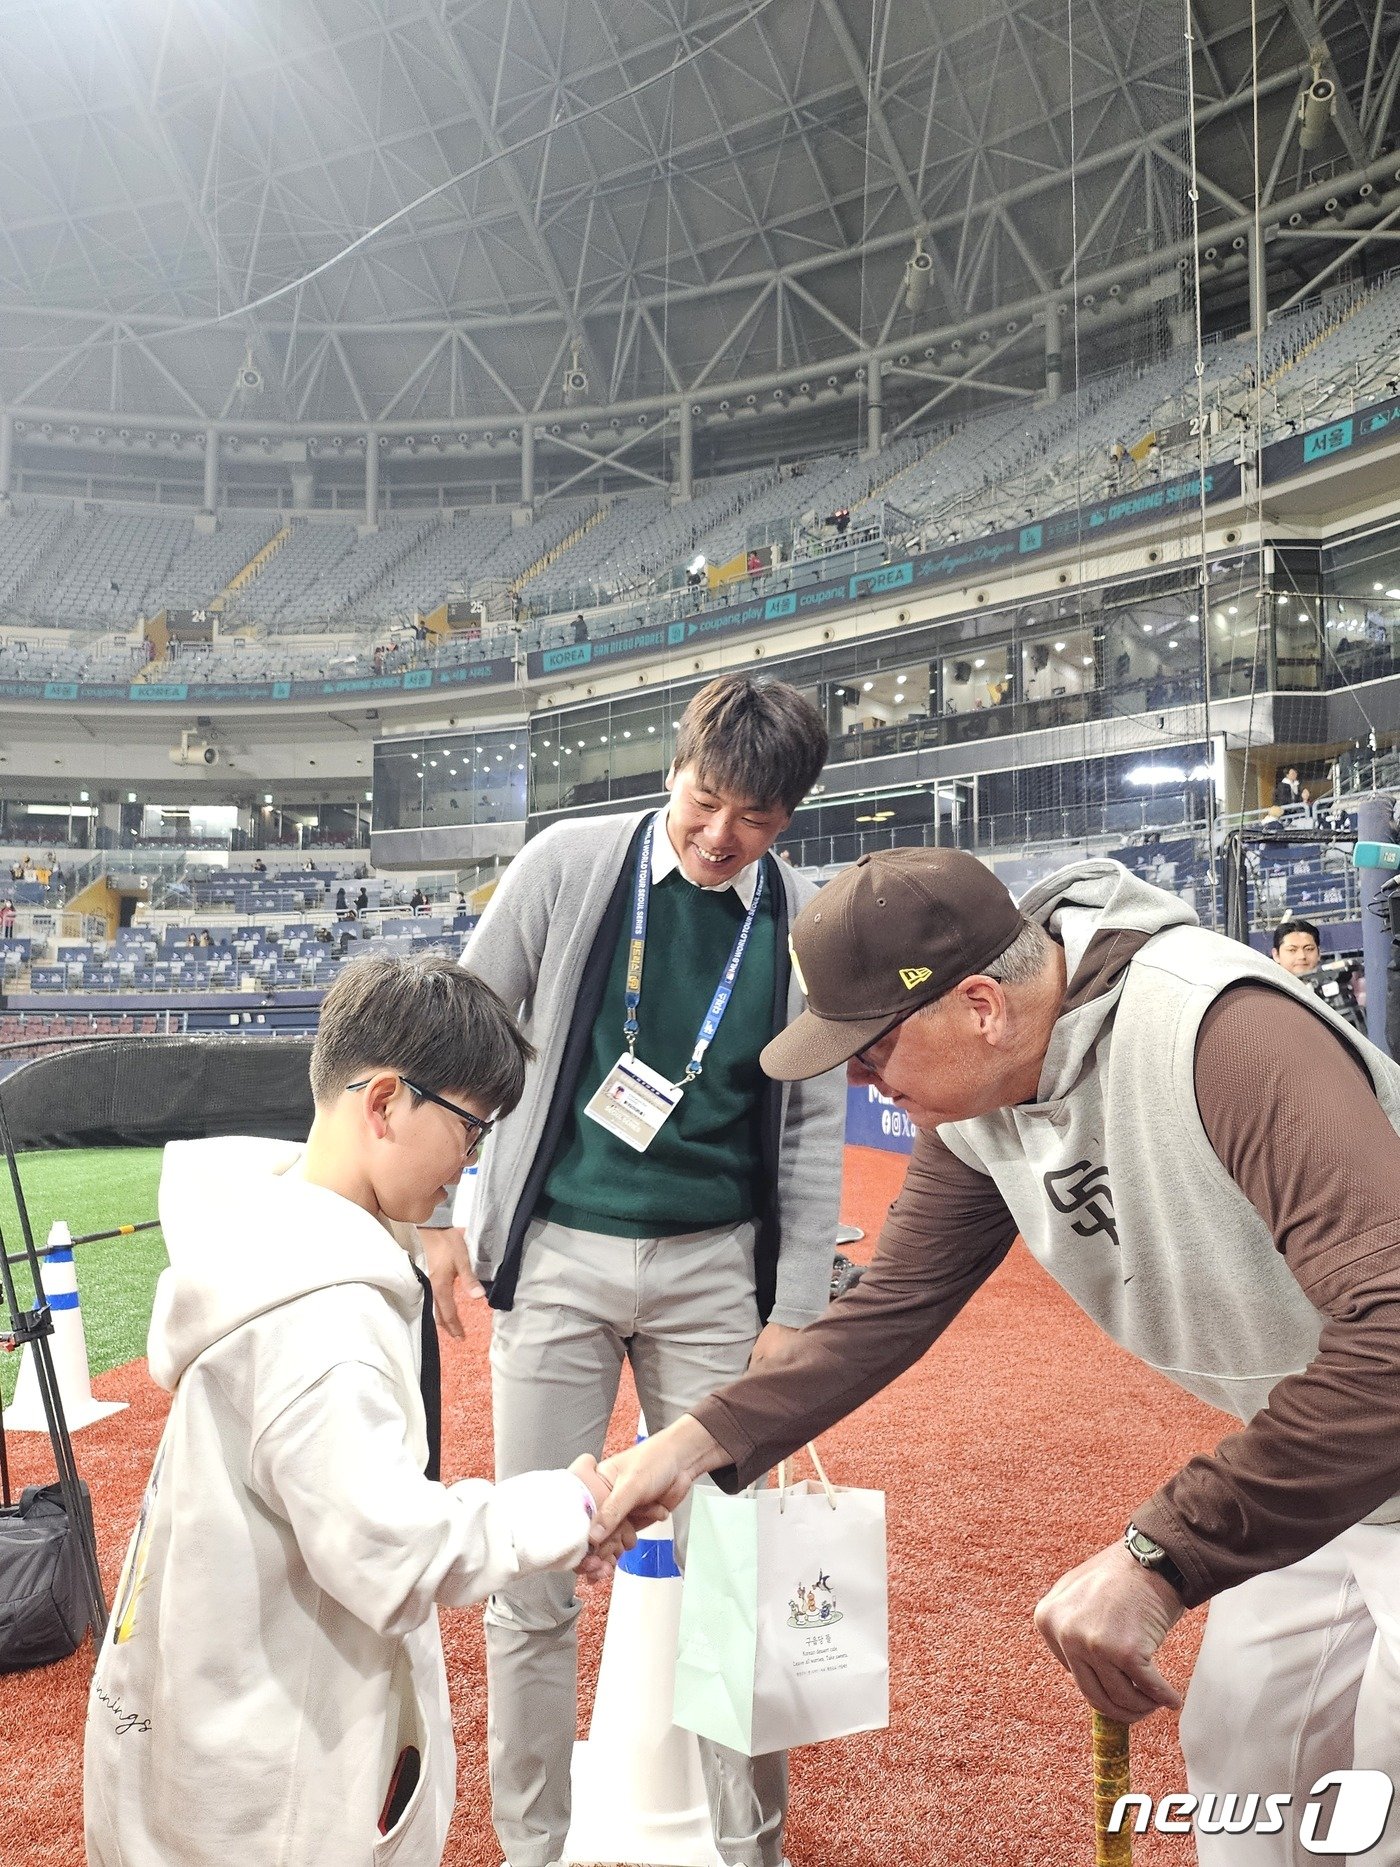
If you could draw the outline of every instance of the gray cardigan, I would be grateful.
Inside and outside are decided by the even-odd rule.
[[[471,1230],[474,1263],[483,1282],[492,1285],[530,1216],[519,1211],[558,1095],[573,1093],[561,1080],[581,986],[624,870],[630,875],[629,850],[651,811],[557,823],[529,842],[510,864],[461,959],[514,1009],[537,1052],[519,1107],[500,1124],[484,1151]],[[777,1262],[769,1320],[799,1328],[826,1310],[840,1198],[845,1102],[844,1071],[810,1081],[772,1086],[777,1131],[775,1184],[763,1190],[768,1212],[760,1215],[760,1261],[766,1231]],[[816,890],[784,864],[771,862],[783,885],[785,918],[789,920]],[[514,1286],[514,1265],[491,1293],[495,1307],[509,1308]],[[787,978],[786,1021],[801,1013],[804,1001],[795,977]],[[442,1208],[432,1223],[451,1223]]]

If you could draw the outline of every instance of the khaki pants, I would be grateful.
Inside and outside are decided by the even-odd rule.
[[[647,1428],[657,1432],[745,1369],[756,1335],[752,1224],[662,1238],[618,1238],[536,1221],[529,1227],[514,1308],[495,1315],[491,1353],[497,1478],[566,1465],[583,1452],[601,1455],[624,1359],[630,1360]],[[552,1573],[531,1578],[489,1600],[485,1616],[489,1695],[488,1745],[495,1828],[510,1867],[543,1867],[560,1857],[569,1825],[571,1757],[577,1726],[577,1617],[580,1610],[571,1574]],[[785,1754],[752,1759],[702,1740],[701,1759],[720,1856],[739,1867],[779,1867],[786,1788]],[[675,1524],[678,1558],[684,1559],[685,1507]]]

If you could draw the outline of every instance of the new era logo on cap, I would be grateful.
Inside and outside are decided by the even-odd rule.
[[[926,967],[916,968],[905,967],[900,969],[899,976],[906,990],[912,990],[932,977],[932,970]]]

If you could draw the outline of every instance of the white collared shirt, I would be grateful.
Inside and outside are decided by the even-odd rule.
[[[700,887],[686,874],[668,833],[667,822],[668,808],[662,808],[655,816],[651,863],[651,879],[653,887],[674,870],[679,869],[684,879],[693,886]],[[745,866],[730,880],[719,884],[714,888],[704,888],[703,892],[719,892],[732,886],[746,911],[751,904],[758,881],[759,863],[755,862]]]

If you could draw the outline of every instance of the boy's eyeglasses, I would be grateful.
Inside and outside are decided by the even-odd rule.
[[[468,1137],[467,1159],[472,1158],[495,1127],[495,1122],[485,1121],[441,1096],[421,1086],[405,1076],[400,1075],[400,1081],[422,1100],[435,1104],[456,1116],[467,1127]],[[365,1088],[371,1079],[362,1079],[345,1085],[348,1092]]]

